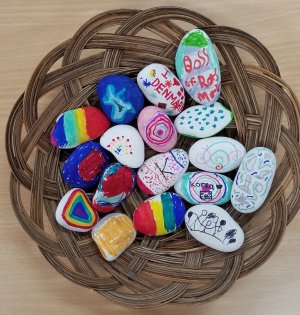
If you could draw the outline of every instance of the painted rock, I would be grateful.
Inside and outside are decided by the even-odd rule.
[[[93,207],[100,212],[104,213],[111,211],[123,201],[131,193],[134,188],[135,184],[135,172],[129,168],[119,163],[113,163],[105,170],[100,180],[99,184],[92,201]]]
[[[107,154],[103,148],[97,143],[92,141],[89,141],[78,146],[65,162],[62,169],[62,176],[64,181],[71,187],[82,188],[84,189],[89,188],[98,184],[101,175],[103,171],[109,164],[109,158]]]
[[[144,105],[144,97],[138,86],[130,77],[123,75],[110,75],[101,79],[98,83],[97,87],[98,97],[102,108],[107,117],[115,124],[127,124],[131,122],[136,119],[139,113]]]
[[[155,106],[146,106],[140,113],[138,117],[138,128],[141,135],[144,140],[149,147],[156,151],[161,152],[166,152],[173,148],[176,144],[177,140],[177,132],[174,125],[168,116],[160,109]]]
[[[225,203],[230,200],[230,196],[232,185],[232,180],[226,176],[221,174],[205,172],[189,172],[184,174],[182,178],[175,184],[174,188],[177,194],[187,201],[192,204],[209,203],[220,205]]]
[[[233,117],[233,113],[221,104],[221,103],[217,102],[216,103],[206,106],[199,105],[190,107],[185,110],[179,115],[175,118],[174,124],[179,134],[189,137],[200,138],[205,138],[210,137],[218,133],[222,130],[232,121]]]
[[[138,74],[137,79],[137,83],[147,99],[153,104],[165,110],[166,114],[172,116],[179,114],[182,110],[184,106],[185,100],[184,88],[180,82],[172,72],[165,66],[161,64],[151,64],[142,69]]]
[[[200,169],[205,171],[223,173],[231,171],[239,166],[246,153],[244,146],[239,142],[233,139],[226,137],[213,137],[199,140],[192,145],[189,151],[189,157],[191,164]]]
[[[269,192],[274,176],[276,168],[276,158],[274,154],[270,149],[263,147],[256,147],[247,152],[239,168],[234,180],[232,189],[231,200],[233,207],[237,210],[243,213],[250,213],[256,211],[264,202]]]
[[[187,229],[192,236],[201,243],[209,247],[222,252],[232,252],[240,248],[244,241],[244,234],[241,228],[226,211],[216,205],[206,204],[201,204],[189,208],[185,215],[185,222]]]
[[[140,189],[146,193],[150,195],[157,195],[162,193],[166,191],[172,187],[186,171],[188,167],[189,161],[187,153],[181,149],[174,149],[166,153],[158,154],[146,160],[143,164],[139,169],[137,175],[137,183]]]
[[[58,117],[54,126],[51,132],[50,138],[52,145],[61,148],[73,148],[85,142],[92,140],[101,136],[109,127],[110,123],[106,116],[99,109],[92,107],[84,107],[76,109],[67,111],[62,114]]]
[[[116,213],[108,214],[108,215],[101,219],[93,229],[91,234],[93,239],[97,245],[103,257],[108,261],[112,261],[116,259],[125,250],[134,242],[136,235],[136,231],[130,218],[124,214]]]
[[[193,29],[185,35],[181,41],[176,54],[175,63],[177,74],[187,92],[195,101],[201,105],[209,105],[215,103],[220,96],[221,88],[220,82],[221,84],[220,65],[215,50],[211,41],[207,34],[203,31],[199,29]]]
[[[132,168],[138,168],[143,164],[145,156],[145,152],[144,143],[138,131],[133,127],[129,125],[119,125],[112,127],[104,133],[100,139],[100,144],[107,150],[112,153],[117,160],[122,164]]]
[[[80,189],[74,188],[64,195],[57,207],[56,214],[56,219],[59,224],[69,230],[80,232],[86,232],[91,230],[97,223],[99,218],[97,212],[93,208],[87,196],[84,191]]]
[[[167,192],[160,195],[152,197],[146,200],[141,204],[136,209],[133,216],[133,222],[136,230],[143,234],[150,235],[163,235],[168,234],[176,230],[182,223],[184,218],[185,210],[185,206],[181,198],[177,194]]]

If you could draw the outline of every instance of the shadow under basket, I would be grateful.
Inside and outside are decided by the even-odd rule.
[[[169,7],[159,7],[142,11],[125,9],[105,12],[96,16],[83,25],[72,38],[55,47],[38,65],[25,91],[16,102],[9,119],[6,134],[6,149],[12,171],[10,189],[12,204],[16,215],[24,229],[37,244],[41,252],[59,273],[77,284],[94,290],[115,303],[134,308],[149,308],[169,303],[176,304],[186,304],[203,303],[216,299],[227,291],[236,280],[249,274],[269,259],[281,241],[287,226],[296,215],[300,204],[300,187],[299,103],[289,86],[282,80],[277,66],[271,54],[257,39],[242,31],[229,27],[216,25],[209,19],[197,13],[183,8]],[[245,243],[237,252],[223,253],[208,248],[190,237],[183,225],[176,233],[160,237],[138,236],[133,244],[114,262],[104,261],[89,232],[81,234],[66,230],[56,223],[55,213],[58,202],[68,189],[61,179],[61,167],[70,152],[52,147],[49,138],[50,131],[58,115],[65,111],[85,105],[98,106],[96,86],[99,79],[110,74],[126,74],[135,79],[142,67],[154,62],[164,64],[175,73],[174,60],[178,44],[185,33],[196,27],[205,30],[215,45],[221,65],[222,91],[221,98],[233,112],[235,119],[222,134],[238,139],[248,150],[257,146],[266,146],[275,152],[278,164],[270,194],[260,210],[252,214],[240,214],[228,203],[225,208],[241,226],[245,234]],[[136,189],[118,209],[131,217],[136,206],[148,197]],[[195,140],[181,136],[176,146],[187,150]],[[147,148],[146,157],[156,153]],[[195,104],[187,98],[187,107]]]

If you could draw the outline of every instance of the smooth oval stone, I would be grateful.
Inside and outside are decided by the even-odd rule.
[[[65,228],[69,230],[80,232],[86,232],[91,230],[97,223],[99,218],[97,212],[93,208],[87,196],[84,191],[80,189],[74,188],[66,193],[58,204],[55,216],[58,223]]]
[[[157,195],[162,193],[166,191],[172,187],[186,171],[188,167],[189,161],[187,153],[181,149],[174,149],[166,153],[160,154],[153,156],[145,161],[138,171],[137,176],[137,183],[140,189],[146,193],[150,195]]]
[[[233,117],[233,113],[221,104],[221,103],[217,102],[208,106],[197,105],[190,107],[186,109],[180,114],[175,118],[174,124],[179,134],[189,137],[200,138],[205,138],[210,137],[218,133],[222,130],[232,121]]]
[[[232,189],[231,200],[233,207],[240,212],[245,213],[251,213],[255,211],[263,204],[267,197],[270,190],[276,169],[276,158],[274,154],[270,149],[263,147],[256,147],[247,152],[238,170],[234,180]]]
[[[220,205],[225,203],[230,200],[232,184],[232,180],[226,176],[221,174],[205,172],[186,172],[175,185],[174,188],[177,194],[187,201],[192,204],[209,203]]]
[[[103,257],[108,261],[113,261],[118,257],[134,242],[136,235],[136,231],[130,218],[124,214],[117,213],[113,213],[107,215],[99,221],[93,229],[91,233],[93,239],[97,245]]]
[[[175,65],[178,76],[185,89],[194,100],[201,105],[209,105],[215,103],[219,97],[221,90],[221,80],[220,67],[216,52],[210,39],[204,31],[199,29],[193,29],[184,36],[179,45],[175,59]]]
[[[105,132],[100,139],[100,145],[113,154],[117,161],[126,166],[133,168],[138,168],[143,164],[145,156],[145,152],[144,143],[138,131],[133,127],[129,125],[118,125],[113,127],[112,127]]]
[[[100,212],[104,213],[112,211],[116,207],[127,197],[130,195],[135,186],[135,172],[128,167],[124,166],[119,163],[113,163],[106,169],[101,177],[100,181],[92,201],[93,207]]]
[[[68,184],[71,187],[82,188],[84,189],[92,187],[98,184],[101,175],[103,171],[109,164],[109,159],[108,155],[102,147],[97,142],[89,141],[78,146],[65,162],[62,169],[62,175],[64,182]]]
[[[212,172],[225,173],[235,169],[239,166],[246,153],[244,146],[236,140],[226,137],[213,137],[199,140],[192,145],[189,151],[189,157],[191,164],[200,169],[205,171]]]
[[[168,116],[160,109],[155,106],[146,106],[140,113],[138,117],[138,128],[141,135],[144,140],[149,147],[156,151],[161,152],[166,152],[173,148],[176,144],[177,140],[177,133],[176,129],[174,125]]]
[[[184,88],[176,76],[165,66],[161,64],[154,63],[147,66],[141,70],[138,74],[137,79],[137,83],[147,99],[153,104],[165,110],[166,114],[172,116],[179,114],[182,110],[184,106],[185,100]]]
[[[241,228],[225,210],[218,206],[210,204],[201,204],[189,208],[185,215],[185,222],[187,229],[192,236],[201,243],[218,251],[225,252],[232,252],[240,248],[244,241],[244,234]]]
[[[101,136],[109,127],[110,123],[106,116],[99,109],[92,107],[83,107],[76,109],[67,111],[62,114],[58,117],[54,126],[51,132],[50,138],[52,145],[61,148],[72,148],[76,147],[82,143],[95,139]]]
[[[163,235],[171,233],[177,229],[182,223],[184,218],[185,210],[185,206],[181,198],[176,194],[167,192],[160,195],[151,197],[138,206],[135,211],[133,217],[133,222],[136,230],[143,234],[148,235]]]
[[[130,77],[123,75],[110,75],[103,78],[98,82],[97,87],[98,97],[102,108],[104,112],[109,119],[116,124],[126,124],[131,122],[136,119],[139,113],[144,105],[144,97],[138,86]]]

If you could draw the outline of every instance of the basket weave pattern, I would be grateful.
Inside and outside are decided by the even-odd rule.
[[[144,308],[162,305],[167,303],[188,304],[206,302],[217,298],[227,291],[237,279],[246,275],[262,265],[274,252],[283,236],[287,225],[297,213],[300,203],[300,184],[299,105],[297,99],[289,87],[282,79],[274,59],[262,44],[247,33],[228,27],[218,26],[202,15],[185,9],[160,7],[146,10],[120,10],[106,12],[95,17],[82,26],[73,37],[54,48],[41,62],[36,69],[25,92],[16,102],[8,122],[6,137],[6,149],[12,170],[10,191],[14,211],[22,226],[37,244],[45,258],[64,276],[82,286],[93,289],[107,298],[121,305]],[[74,233],[60,227],[55,220],[55,212],[58,202],[68,189],[63,183],[60,172],[66,153],[52,146],[49,140],[49,132],[57,116],[64,111],[85,105],[98,106],[96,84],[100,78],[109,74],[124,74],[135,78],[141,68],[153,62],[162,63],[174,71],[174,57],[180,40],[187,30],[180,27],[181,22],[189,23],[189,29],[199,27],[206,31],[217,48],[221,60],[222,96],[233,112],[236,121],[226,128],[225,134],[239,140],[248,150],[256,146],[267,146],[280,157],[271,191],[266,201],[259,211],[252,214],[240,214],[229,204],[226,209],[245,231],[245,243],[237,252],[227,254],[214,251],[192,239],[184,228],[173,234],[161,237],[140,236],[116,261],[109,263],[102,258],[89,233]],[[136,206],[147,197],[137,189],[122,204],[120,208],[131,217]],[[195,140],[180,136],[177,146],[187,150]],[[20,186],[30,191],[30,205],[25,207]],[[44,111],[39,108],[39,100],[50,91],[49,101]],[[242,59],[245,52],[254,58],[253,64],[245,64]],[[93,49],[93,54],[87,57],[82,53]],[[146,156],[155,154],[147,147]],[[264,94],[261,101],[257,95],[258,91]],[[34,156],[33,166],[27,161]],[[188,98],[187,105],[193,105],[192,101]],[[52,230],[46,229],[46,220]],[[118,26],[111,32],[112,26]]]

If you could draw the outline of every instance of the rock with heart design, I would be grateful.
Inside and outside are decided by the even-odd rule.
[[[106,116],[99,109],[92,107],[84,107],[76,109],[67,111],[60,115],[56,120],[56,122],[52,129],[50,137],[51,142],[54,146],[67,149],[76,147],[81,144],[90,140],[96,139],[102,135],[109,127],[110,123]]]
[[[172,72],[165,66],[161,64],[154,63],[147,66],[141,70],[138,74],[137,79],[137,83],[147,99],[153,104],[161,108],[165,111],[167,115],[173,116],[179,114],[182,110],[184,106],[185,100],[184,88],[180,82]]]
[[[87,196],[83,190],[75,188],[65,194],[59,203],[56,212],[55,216],[58,223],[65,228],[69,230],[80,232],[86,232],[91,230],[97,223],[99,218],[97,212],[93,208]]]
[[[100,139],[101,146],[113,154],[117,161],[126,166],[133,168],[138,168],[143,164],[145,156],[145,152],[144,143],[142,138],[137,129],[129,125],[117,125],[112,127],[105,132]]]
[[[99,101],[102,108],[107,117],[115,124],[127,124],[131,122],[136,119],[139,113],[144,105],[144,97],[137,84],[130,77],[123,75],[108,75],[100,80],[97,85],[97,89]]]
[[[167,192],[160,195],[152,197],[146,200],[137,207],[134,213],[133,218],[133,222],[136,230],[143,234],[148,235],[163,235],[171,233],[175,231],[182,223],[184,219],[185,211],[185,206],[181,198],[176,194]]]
[[[135,186],[135,178],[136,176],[135,171],[119,163],[113,163],[107,168],[105,170],[101,178],[98,186],[92,201],[93,207],[100,212],[104,213],[112,211],[116,207],[127,197],[130,195]]]
[[[202,170],[209,172],[225,173],[233,170],[239,166],[246,153],[245,147],[241,143],[234,139],[226,137],[210,137],[212,138],[207,138],[196,141],[191,147],[189,151],[189,159],[191,163],[196,167]]]
[[[188,231],[197,241],[211,248],[221,252],[232,252],[237,250],[244,244],[244,233],[239,225],[225,210],[218,206],[210,204],[200,204],[192,207],[188,209],[185,215],[185,223]]]
[[[234,208],[238,211],[244,213],[251,213],[259,209],[266,199],[270,190],[276,169],[276,158],[274,154],[270,149],[263,147],[256,147],[247,152],[236,174],[233,184],[231,196],[231,201]]]
[[[203,30],[197,29],[193,29],[184,36],[179,45],[175,59],[175,65],[178,77],[188,94],[200,105],[210,105],[216,102],[220,95],[221,89],[221,82],[220,67],[216,52],[208,35]]]
[[[232,184],[232,180],[226,176],[221,174],[205,172],[186,172],[176,183],[174,187],[176,193],[191,204],[210,203],[220,205],[225,203],[230,200]]]
[[[89,141],[78,146],[72,154],[68,158],[65,162],[62,169],[62,176],[64,181],[71,187],[82,188],[84,189],[92,187],[98,184],[101,175],[103,171],[109,164],[109,159],[108,155],[104,149],[97,142]]]
[[[154,150],[160,152],[166,152],[173,148],[176,144],[177,140],[177,132],[175,127],[169,117],[165,114],[163,110],[154,106],[147,106],[139,114],[137,123],[139,131],[142,137],[148,146]]]
[[[233,117],[233,113],[221,104],[222,103],[217,102],[208,106],[198,105],[190,107],[186,109],[180,114],[175,118],[174,124],[179,134],[189,137],[200,138],[205,138],[210,137],[218,133],[222,130],[232,121]]]
[[[111,213],[102,218],[93,229],[91,233],[93,239],[97,245],[103,257],[108,261],[113,261],[118,257],[134,242],[136,235],[136,231],[130,218],[124,214],[116,213]]]
[[[187,153],[181,149],[174,149],[169,152],[155,155],[145,161],[139,169],[137,173],[137,183],[140,189],[146,193],[150,195],[157,195],[162,193],[166,191],[172,187],[180,178],[186,171],[188,167],[189,161]]]

